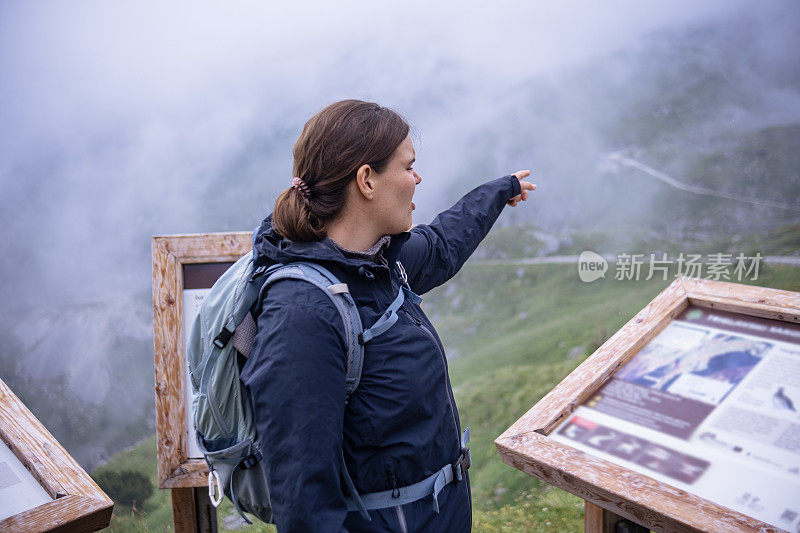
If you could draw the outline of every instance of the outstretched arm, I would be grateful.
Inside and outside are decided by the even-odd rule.
[[[455,275],[487,234],[498,217],[505,205],[515,206],[528,198],[528,191],[534,190],[537,186],[521,179],[530,175],[530,171],[524,170],[480,185],[465,195],[451,208],[441,213],[428,225],[417,225],[410,230],[411,236],[401,249],[399,258],[407,272],[412,290],[419,294],[423,294],[445,282]]]

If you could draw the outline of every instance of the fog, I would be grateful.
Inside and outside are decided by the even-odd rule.
[[[788,205],[800,205],[796,157],[782,152],[768,163],[736,166],[742,156],[737,135],[800,123],[800,3],[725,0],[713,2],[544,2],[454,3],[408,2],[387,6],[358,2],[279,5],[261,2],[160,2],[0,3],[0,171],[2,218],[0,309],[6,345],[0,353],[0,372],[45,422],[58,420],[62,411],[52,393],[56,382],[81,402],[88,419],[53,429],[85,465],[94,464],[109,452],[153,430],[152,340],[150,239],[151,235],[252,229],[271,209],[277,194],[290,185],[292,147],[306,120],[327,104],[346,97],[372,100],[401,112],[413,126],[420,184],[416,194],[415,222],[426,222],[475,185],[527,167],[539,188],[528,203],[502,215],[501,224],[532,224],[549,233],[631,224],[659,231],[670,200],[706,213],[671,226],[681,234],[717,228],[725,215],[731,231],[769,228],[800,220],[797,210],[765,210],[753,204],[700,199],[684,202],[647,174],[608,164],[609,154],[619,153],[681,180]],[[698,161],[714,150],[741,173],[720,166],[713,180]],[[129,408],[137,427],[92,427],[89,417],[119,420]],[[796,137],[789,137],[781,151],[797,148]]]

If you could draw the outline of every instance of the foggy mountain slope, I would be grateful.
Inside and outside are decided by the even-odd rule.
[[[771,230],[782,225],[800,221],[800,123],[765,127],[744,132],[722,132],[697,141],[690,146],[680,142],[667,143],[646,149],[628,149],[621,152],[625,156],[643,163],[686,184],[728,195],[745,196],[753,201],[726,199],[682,191],[665,184],[637,169],[614,165],[606,172],[610,182],[622,187],[645,188],[656,191],[645,205],[650,209],[640,214],[638,220],[656,228],[660,227],[671,234],[685,235],[737,233]]]
[[[43,304],[14,311],[0,310],[0,320],[5,325],[1,335],[4,341],[0,359],[0,377],[22,400],[82,465],[90,467],[107,458],[110,452],[120,449],[149,434],[154,428],[152,313],[147,301],[120,296],[114,300],[77,304]]]
[[[150,339],[152,335],[152,315],[141,300],[121,296],[112,300],[70,304],[52,304],[22,309],[25,321],[12,321],[10,315],[0,314],[4,324],[13,324],[7,334],[13,336],[20,344],[20,348],[27,356],[19,361],[25,372],[37,375],[45,379],[64,373],[68,376],[70,385],[87,401],[97,403],[117,386],[113,381],[115,374],[119,373],[133,354],[120,353],[120,348],[130,339]],[[76,354],[82,351],[98,355],[94,358],[75,361],[66,358],[63,354]]]
[[[800,166],[797,162],[800,151],[800,59],[780,59],[778,47],[767,52],[759,44],[759,31],[745,18],[734,18],[726,22],[695,27],[683,32],[653,35],[641,49],[622,51],[517,87],[502,119],[474,134],[472,144],[479,146],[469,162],[479,169],[497,165],[497,159],[534,160],[533,178],[539,185],[535,212],[516,215],[553,229],[627,225],[661,230],[663,217],[672,218],[672,209],[690,203],[693,210],[682,210],[681,226],[688,231],[695,223],[704,230],[743,231],[768,228],[800,220],[796,212],[765,212],[757,207],[675,194],[656,181],[630,171],[609,173],[604,163],[608,154],[617,151],[634,154],[658,170],[722,189],[759,191],[750,195],[798,203],[800,199]]]
[[[333,79],[324,96],[304,93],[308,100],[261,100],[257,105],[226,101],[211,112],[188,116],[148,115],[129,123],[113,114],[84,131],[71,124],[56,136],[75,139],[74,144],[43,141],[18,152],[0,148],[0,176],[7,185],[0,259],[5,280],[0,289],[0,316],[3,320],[0,366],[19,386],[36,413],[84,464],[90,465],[124,441],[135,442],[153,422],[153,377],[150,236],[159,234],[252,229],[271,208],[275,195],[289,185],[292,145],[311,111],[336,98],[361,97],[393,104],[419,128],[418,165],[423,181],[419,188],[415,222],[426,222],[476,184],[518,169],[530,168],[539,188],[525,207],[505,211],[497,225],[511,230],[506,243],[516,238],[511,226],[542,229],[525,233],[524,255],[559,249],[554,234],[593,230],[621,233],[632,227],[655,237],[663,233],[720,235],[776,228],[798,220],[798,216],[676,191],[630,168],[611,171],[602,164],[607,154],[621,150],[663,172],[707,186],[746,191],[753,196],[794,201],[799,199],[800,60],[794,52],[799,36],[772,31],[738,10],[730,16],[651,35],[628,48],[509,81],[482,78],[468,57],[423,59],[425,75],[397,88],[395,78],[362,95],[363,80],[335,77],[353,57],[345,53],[318,76]],[[64,413],[75,400],[85,417],[80,424]],[[89,298],[101,304],[70,307]],[[525,73],[526,58],[513,58]],[[384,65],[384,56],[364,60]]]

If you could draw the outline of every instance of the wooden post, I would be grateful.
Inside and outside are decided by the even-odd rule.
[[[585,501],[584,512],[585,533],[615,533],[615,524],[623,518],[603,508],[588,501]]]
[[[171,488],[173,512],[174,530],[178,533],[214,533],[218,532],[216,509],[210,503],[206,487]]]
[[[194,487],[194,493],[196,517],[199,533],[217,533],[218,529],[216,507],[213,506],[209,498],[207,487]]]
[[[194,492],[194,488],[188,487],[184,488],[177,488],[171,489],[174,529],[178,533],[199,533],[198,529],[198,525],[195,518],[196,514]]]
[[[650,529],[614,513],[588,501],[585,501],[585,508],[584,525],[585,533],[648,533]]]

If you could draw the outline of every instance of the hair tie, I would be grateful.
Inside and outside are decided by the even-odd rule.
[[[299,177],[292,177],[292,188],[297,189],[303,197],[307,205],[308,204],[310,195],[311,195],[310,190],[307,184]]]

